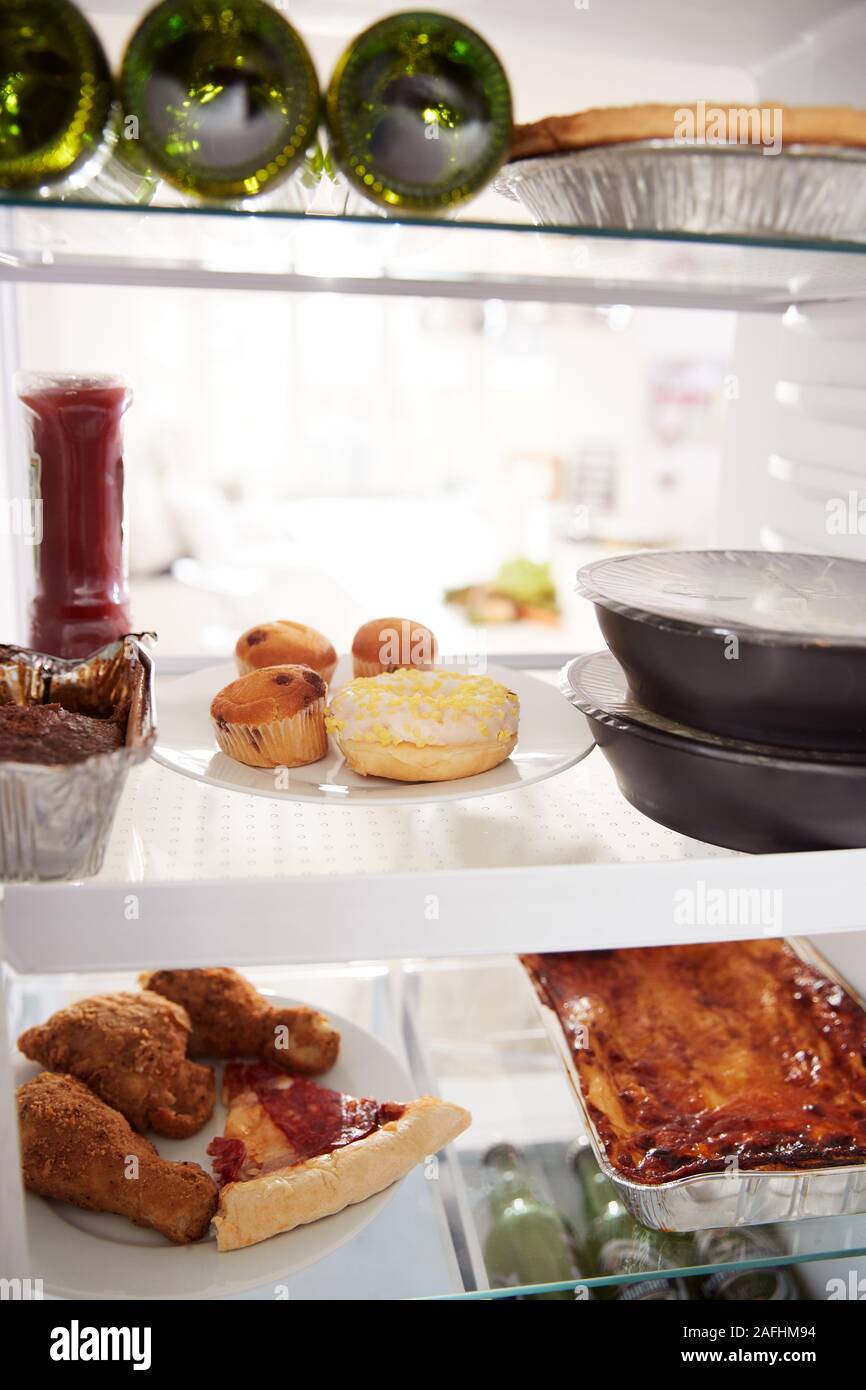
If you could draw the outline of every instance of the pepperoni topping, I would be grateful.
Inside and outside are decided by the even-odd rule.
[[[321,1086],[305,1079],[296,1079],[290,1087],[268,1088],[258,1092],[260,1101],[274,1123],[285,1133],[297,1155],[298,1161],[331,1152],[365,1137],[379,1127],[379,1104],[375,1100],[355,1098]]]
[[[252,1091],[274,1124],[286,1135],[297,1162],[334,1151],[362,1139],[383,1125],[400,1118],[406,1108],[396,1103],[381,1103],[369,1098],[357,1098],[319,1085],[305,1078],[290,1078],[280,1070],[265,1064],[247,1064],[232,1062],[225,1067],[224,1083],[229,1104],[242,1092]],[[225,1160],[232,1161],[236,1154],[225,1154]],[[214,1143],[239,1142],[221,1140]],[[220,1150],[219,1161],[224,1157]]]
[[[379,1118],[379,1126],[399,1120],[405,1111],[405,1106],[394,1102],[387,1102],[380,1105]]]
[[[242,1140],[216,1136],[211,1140],[207,1150],[208,1155],[213,1157],[213,1167],[222,1186],[239,1178],[247,1153],[246,1146]]]

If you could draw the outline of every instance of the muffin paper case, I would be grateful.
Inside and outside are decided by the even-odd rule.
[[[237,761],[250,766],[268,768],[304,766],[324,758],[328,750],[328,739],[324,724],[325,699],[321,698],[296,715],[262,724],[235,723],[211,717],[214,733],[221,751]]]

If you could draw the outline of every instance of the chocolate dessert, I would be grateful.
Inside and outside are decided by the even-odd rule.
[[[53,765],[66,765],[80,762],[96,754],[110,752],[122,746],[125,739],[125,717],[100,718],[66,710],[57,703],[32,706],[9,704],[0,705],[0,762],[7,761]]]

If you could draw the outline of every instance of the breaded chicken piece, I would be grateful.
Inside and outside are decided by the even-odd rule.
[[[189,1055],[223,1058],[255,1057],[293,1073],[316,1075],[329,1070],[337,1060],[341,1035],[322,1014],[308,1008],[275,1008],[238,972],[229,968],[182,969],[143,973],[138,979],[144,989],[154,991],[183,1006],[192,1021]]]
[[[215,1080],[212,1068],[187,1061],[186,1053],[191,1024],[184,1009],[160,995],[146,992],[109,994],[85,999],[55,1013],[43,1024],[25,1031],[17,1042],[25,1056],[54,1071],[69,1073],[84,1081],[97,1096],[116,1109],[140,1132],[150,1128],[167,1137],[185,1138],[199,1130],[211,1116],[215,1100]]]
[[[218,1192],[214,1181],[198,1164],[164,1161],[150,1142],[134,1132],[123,1116],[100,1100],[83,1082],[65,1074],[44,1072],[17,1089],[23,1180],[29,1190],[88,1210],[105,1211],[122,1215],[137,1225],[151,1228],[178,1244],[194,1242],[204,1235],[217,1208]]]

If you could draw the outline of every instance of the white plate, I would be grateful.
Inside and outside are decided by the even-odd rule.
[[[72,1299],[203,1299],[227,1297],[262,1286],[283,1284],[290,1275],[322,1259],[358,1235],[392,1197],[397,1185],[326,1218],[245,1249],[219,1254],[212,1233],[194,1245],[174,1246],[154,1231],[137,1227],[118,1215],[88,1211],[26,1193],[26,1217],[33,1273],[42,1279],[46,1293]],[[412,1084],[401,1064],[376,1036],[330,1010],[328,1016],[342,1034],[341,1054],[336,1066],[320,1079],[322,1084],[359,1096],[371,1096],[380,1100],[410,1100],[414,1095]],[[210,1139],[224,1131],[225,1108],[218,1099],[212,1118],[194,1137],[181,1141],[148,1134],[162,1157],[176,1161],[195,1161],[211,1173],[211,1161],[206,1152]],[[16,1085],[30,1079],[42,1069],[16,1054]],[[286,1006],[299,1002],[271,996],[275,1005]]]
[[[158,683],[158,736],[152,757],[164,766],[212,786],[286,800],[375,805],[423,804],[506,792],[557,775],[588,755],[594,744],[586,719],[563,699],[558,689],[521,672],[491,665],[484,672],[518,694],[521,706],[518,745],[510,758],[492,770],[468,778],[443,782],[410,784],[359,775],[350,770],[332,743],[327,756],[314,764],[291,770],[286,789],[277,789],[273,771],[248,767],[220,753],[212,733],[208,707],[214,695],[238,675],[234,664],[224,664]],[[351,659],[341,658],[332,683],[334,689],[351,678]],[[453,662],[446,669],[472,669]]]

